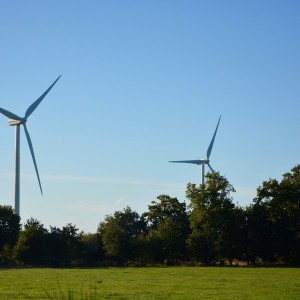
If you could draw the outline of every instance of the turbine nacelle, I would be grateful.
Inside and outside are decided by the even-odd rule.
[[[8,122],[10,126],[15,126],[26,123],[27,119],[23,118],[22,119],[24,120],[21,120],[9,119]]]
[[[201,164],[207,164],[211,161],[208,159],[204,160],[203,159]]]

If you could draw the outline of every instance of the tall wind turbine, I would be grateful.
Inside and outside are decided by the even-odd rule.
[[[220,115],[214,134],[207,150],[207,152],[206,159],[198,160],[192,160],[174,161],[170,161],[168,162],[175,163],[186,163],[200,165],[202,166],[202,184],[204,184],[205,178],[205,165],[209,165],[208,166],[213,173],[214,171],[210,164],[210,157],[214,142],[218,128],[220,121],[221,117]]]
[[[20,117],[17,115],[2,108],[0,108],[0,112],[4,115],[9,118],[8,122],[10,126],[16,126],[15,147],[15,213],[19,215],[20,213],[20,125],[22,124],[24,128],[25,133],[31,154],[35,169],[40,189],[42,195],[42,188],[39,175],[33,148],[31,140],[29,133],[27,129],[26,123],[29,117],[34,111],[59,79],[62,76],[59,76],[49,88],[34,102],[29,106],[26,112],[24,117]]]

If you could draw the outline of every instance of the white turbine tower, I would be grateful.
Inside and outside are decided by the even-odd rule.
[[[31,154],[35,169],[40,189],[42,195],[42,189],[39,175],[35,157],[31,140],[29,133],[27,129],[26,124],[28,118],[34,111],[52,88],[54,86],[61,76],[59,76],[49,88],[28,108],[26,112],[24,117],[20,117],[0,107],[0,112],[4,115],[9,118],[8,122],[10,126],[16,126],[15,152],[15,209],[15,213],[19,215],[20,213],[20,125],[22,124],[24,128],[25,133]]]
[[[198,160],[192,160],[174,161],[170,161],[168,162],[175,163],[186,163],[200,165],[202,166],[202,184],[204,184],[205,178],[205,165],[207,164],[211,171],[214,172],[210,164],[210,156],[213,146],[216,135],[218,128],[220,122],[221,116],[220,116],[212,139],[208,148],[207,151],[206,159]]]

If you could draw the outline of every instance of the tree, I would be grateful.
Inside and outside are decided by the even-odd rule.
[[[148,212],[144,214],[148,222],[149,226],[148,238],[150,239],[150,244],[153,251],[153,259],[161,262],[165,260],[172,263],[180,259],[184,259],[186,255],[186,239],[189,232],[189,227],[188,216],[186,210],[186,204],[178,202],[177,198],[172,198],[167,195],[161,195],[157,197],[158,202],[152,201],[148,208]]]
[[[20,222],[20,216],[16,215],[14,211],[11,206],[0,206],[0,252],[4,246],[5,245],[7,245],[11,247],[15,244],[18,238],[21,227]]]
[[[69,264],[70,262],[78,260],[80,254],[81,248],[80,242],[82,234],[76,226],[69,223],[61,229],[59,228],[50,226],[50,232],[48,232],[45,238],[46,248],[45,259],[48,263],[61,265],[62,264]]]
[[[271,179],[263,182],[262,186],[257,189],[257,196],[254,200],[253,210],[257,217],[257,212],[263,212],[263,216],[258,221],[264,221],[264,227],[260,225],[260,232],[253,230],[252,247],[257,250],[254,246],[258,244],[260,239],[264,241],[262,250],[263,254],[270,251],[272,255],[271,259],[283,259],[286,263],[300,264],[300,206],[300,164],[292,169],[290,173],[285,173],[281,182],[279,182],[275,179]],[[262,252],[256,252],[256,256],[262,256]]]
[[[43,224],[35,219],[31,218],[27,222],[24,227],[24,230],[21,231],[17,242],[14,248],[14,256],[16,260],[26,263],[34,264],[43,262],[44,258],[46,254],[46,245],[45,241],[46,241],[47,230],[45,229]]]
[[[192,231],[188,240],[191,256],[207,264],[211,263],[217,260],[229,259],[231,261],[237,255],[237,251],[239,240],[242,234],[241,232],[242,224],[240,224],[242,218],[240,210],[236,208],[232,201],[230,194],[235,191],[233,187],[225,177],[216,172],[206,174],[207,180],[205,184],[201,184],[198,188],[195,184],[187,184],[186,196],[190,201],[189,209],[191,209],[190,220]]]
[[[80,250],[80,241],[83,234],[83,232],[79,232],[79,229],[74,225],[70,223],[67,224],[67,225],[62,228],[62,237],[65,242],[67,250],[67,254],[70,261],[78,259]]]
[[[47,235],[46,238],[46,259],[49,264],[56,265],[63,265],[68,263],[69,261],[67,244],[63,237],[62,230],[59,228],[50,226],[50,230]]]
[[[220,235],[219,254],[218,253],[219,258],[228,259],[231,266],[234,259],[243,260],[246,258],[247,248],[246,220],[246,217],[244,209],[234,204],[234,207],[225,212],[225,218],[222,231]]]
[[[103,245],[106,252],[109,256],[115,259],[120,263],[126,260],[132,259],[133,255],[134,245],[136,241],[138,236],[145,228],[144,220],[140,217],[138,213],[134,211],[132,211],[130,207],[126,207],[123,211],[117,211],[112,215],[105,217],[105,221],[100,223],[98,228],[98,232],[102,238]]]
[[[80,254],[80,258],[83,259],[86,264],[92,264],[97,262],[103,259],[104,257],[105,252],[104,252],[102,240],[100,235],[96,233],[90,233],[86,234],[83,234],[80,240],[80,250],[81,248]]]
[[[262,202],[259,201],[252,205],[246,208],[247,224],[246,222],[247,230],[247,242],[248,246],[246,258],[248,262],[255,264],[257,260],[261,260],[265,263],[270,262],[274,262],[276,259],[274,244],[274,238],[273,234],[274,232],[272,223],[269,217],[269,206]]]

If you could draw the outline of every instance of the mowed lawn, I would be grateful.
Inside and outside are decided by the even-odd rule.
[[[59,269],[43,268],[21,269],[0,269],[0,299],[133,299],[264,299],[300,299],[300,268],[292,268],[216,267],[150,267],[148,268],[125,268]]]

